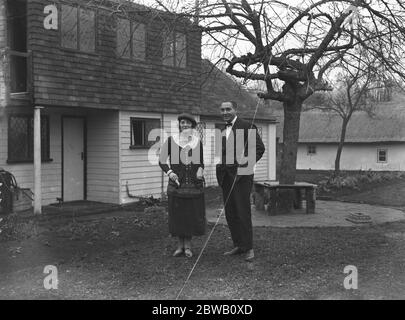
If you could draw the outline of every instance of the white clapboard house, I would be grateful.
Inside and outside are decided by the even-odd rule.
[[[0,0],[0,46],[3,62],[0,66],[0,166],[14,175],[20,187],[32,190],[36,195],[36,207],[60,201],[88,200],[119,204],[137,201],[132,196],[161,196],[165,191],[167,178],[150,156],[156,160],[156,141],[148,141],[148,134],[153,129],[160,128],[170,133],[177,129],[176,120],[179,113],[186,111],[196,116],[200,128],[214,127],[219,122],[218,109],[221,100],[232,99],[240,103],[243,116],[252,117],[251,111],[256,105],[255,99],[247,98],[231,79],[215,68],[210,81],[203,81],[208,76],[203,71],[206,64],[201,58],[201,30],[187,20],[134,4],[120,5],[117,11],[117,1],[55,0]],[[268,151],[257,166],[257,177],[275,179],[275,177],[275,131],[275,121],[263,111],[256,119]],[[207,184],[215,184],[212,169],[207,165]],[[206,157],[211,152],[207,148]]]
[[[357,112],[353,114],[347,128],[345,141],[341,156],[340,170],[401,171],[405,171],[405,97],[403,93],[395,92],[391,101],[378,103],[375,107],[374,115],[370,117],[366,112]],[[335,114],[329,114],[318,111],[306,111],[301,114],[297,163],[297,170],[334,170],[336,154],[342,122],[341,118]],[[279,111],[277,133],[278,141],[282,143],[282,117]]]

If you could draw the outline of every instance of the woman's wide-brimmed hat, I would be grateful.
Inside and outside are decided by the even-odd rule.
[[[178,121],[183,120],[181,119],[186,119],[190,121],[191,122],[193,127],[196,127],[197,123],[194,117],[191,115],[187,113],[183,113],[178,116]]]

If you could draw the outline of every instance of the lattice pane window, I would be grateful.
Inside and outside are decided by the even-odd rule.
[[[174,33],[172,32],[167,31],[164,35],[163,40],[163,55],[162,60],[164,65],[169,66],[174,66],[175,48]]]
[[[118,18],[117,21],[117,43],[116,52],[118,57],[120,57],[129,58],[131,54],[131,45],[130,38],[131,32],[130,25],[130,21],[126,19]]]
[[[90,10],[80,9],[80,50],[87,52],[94,52],[95,50],[95,12]]]
[[[170,31],[165,31],[163,38],[163,55],[162,60],[164,65],[182,68],[186,68],[187,64],[187,39],[186,34],[178,32]]]
[[[145,25],[141,23],[133,22],[132,23],[132,56],[134,59],[145,60],[146,52],[146,34]]]
[[[29,150],[31,145],[30,142],[31,137],[29,133],[29,127],[30,125],[28,117],[17,117],[11,116],[9,122],[8,150],[8,160],[18,160],[29,159],[32,150]]]
[[[182,33],[176,33],[175,52],[176,66],[180,67],[181,68],[185,68],[187,64],[187,51],[186,44],[187,46],[186,39],[186,35]]]
[[[139,60],[145,60],[146,52],[146,29],[145,24],[133,21],[127,20],[129,19],[118,18],[116,31],[117,37],[117,43],[116,52],[118,57],[138,59]]]
[[[61,9],[61,44],[63,48],[74,49],[86,52],[95,52],[96,34],[95,24],[96,16],[95,11],[82,8],[78,6],[73,6],[62,4]]]
[[[32,115],[13,115],[9,117],[8,128],[8,162],[29,162],[33,161],[34,145],[34,136],[33,132],[34,124]],[[49,140],[49,120],[48,116],[41,116],[41,156],[42,160],[49,160],[50,151]]]
[[[62,4],[62,9],[61,27],[62,45],[63,47],[73,49],[77,49],[78,41],[77,37],[78,35],[77,30],[78,32],[78,19],[77,8],[67,5]]]

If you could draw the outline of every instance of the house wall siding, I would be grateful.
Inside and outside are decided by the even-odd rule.
[[[45,108],[41,114],[50,116],[50,157],[53,161],[42,163],[42,204],[45,205],[57,202],[57,198],[62,197],[62,117],[85,117],[87,126],[87,200],[114,203],[119,203],[119,165],[118,112],[88,112],[82,109],[73,111],[68,109]],[[8,134],[8,117],[11,111],[0,118],[0,166],[14,175],[19,186],[33,190],[34,186],[34,172],[33,163],[7,164],[8,146],[7,140]],[[32,114],[32,109],[20,109],[17,113]]]
[[[192,32],[187,29],[188,47],[188,67],[184,69],[163,66],[161,61],[162,57],[161,39],[163,23],[159,16],[151,17],[137,15],[137,21],[147,23],[147,40],[146,61],[140,61],[118,58],[115,53],[116,42],[115,15],[99,6],[95,6],[98,10],[96,26],[96,49],[94,53],[86,53],[62,48],[60,44],[60,30],[46,30],[43,26],[44,15],[43,10],[46,5],[56,3],[60,10],[59,1],[31,0],[28,4],[28,48],[33,51],[34,97],[37,104],[73,107],[77,106],[82,107],[145,111],[157,111],[176,112],[178,108],[187,109],[197,113],[200,106],[200,88],[199,77],[201,70],[201,32]],[[184,27],[175,27],[184,32]],[[88,1],[76,1],[80,3],[88,3]]]
[[[88,112],[87,119],[87,200],[96,201],[119,204],[119,124],[119,115],[118,111],[92,112]]]
[[[363,144],[360,143],[356,144],[345,145],[342,152],[340,166],[342,170],[363,170],[386,171],[399,171],[405,169],[405,143],[399,143]],[[297,161],[297,169],[308,170],[306,169],[319,170],[333,170],[334,166],[337,148],[337,144],[316,144],[316,155],[307,155],[307,144],[300,144],[298,148]],[[387,163],[377,163],[377,149],[388,149],[388,159]]]
[[[149,161],[148,155],[151,151],[148,149],[130,149],[131,139],[131,131],[130,118],[133,117],[158,119],[162,120],[161,114],[157,113],[147,113],[139,112],[121,111],[119,114],[119,131],[120,140],[119,144],[120,164],[120,203],[123,204],[133,202],[139,200],[130,196],[140,197],[145,196],[149,196],[160,197],[162,193],[162,173],[157,161],[158,159],[156,153],[151,158],[152,162]],[[128,186],[129,195],[127,191]]]
[[[161,197],[162,193],[166,193],[168,181],[167,175],[163,173],[158,164],[159,144],[150,149],[130,149],[130,118],[133,117],[159,119],[161,122],[161,142],[163,143],[170,136],[178,132],[178,122],[177,118],[178,114],[166,113],[162,114],[154,113],[134,112],[122,111],[120,114],[120,173],[120,203],[128,203],[139,200],[130,196],[143,197],[148,196]],[[195,116],[196,120],[199,121],[199,117]],[[129,196],[127,192],[127,185],[128,185]]]

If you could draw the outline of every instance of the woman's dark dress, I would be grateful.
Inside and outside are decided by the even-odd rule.
[[[162,147],[159,162],[160,167],[166,173],[171,169],[179,177],[180,187],[170,180],[167,188],[169,221],[169,232],[172,236],[183,237],[199,236],[205,234],[206,219],[205,214],[205,201],[202,181],[197,179],[196,174],[199,167],[204,168],[203,159],[203,148],[200,140],[192,150],[189,146],[181,147],[176,143],[172,137],[169,137]],[[168,157],[170,160],[170,166],[166,164]]]

